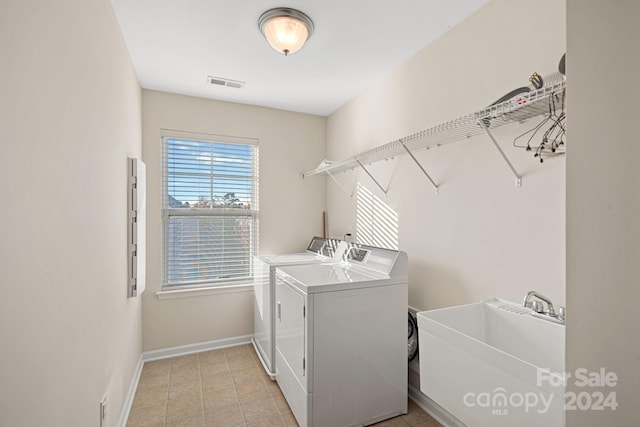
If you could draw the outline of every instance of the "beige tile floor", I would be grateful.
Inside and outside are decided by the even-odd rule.
[[[239,426],[298,426],[276,382],[270,380],[263,370],[251,344],[228,348],[145,363],[141,376],[127,424],[128,427],[185,427],[218,426],[230,427]],[[408,414],[385,421],[375,425],[382,427],[440,427],[437,422],[410,401]]]

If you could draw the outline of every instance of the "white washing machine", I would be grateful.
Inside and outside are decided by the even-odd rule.
[[[300,427],[328,427],[369,425],[407,412],[407,317],[408,295],[407,254],[402,252],[358,245],[352,245],[348,250],[343,263],[281,267],[277,269],[276,294],[276,365],[278,369],[277,381]]]
[[[313,237],[307,248],[307,252],[254,257],[254,335],[252,342],[264,368],[271,379],[275,380],[276,371],[275,362],[275,321],[274,317],[275,301],[275,271],[278,266],[311,264],[330,263],[340,262],[347,248],[346,242],[336,239],[330,239],[318,237]]]

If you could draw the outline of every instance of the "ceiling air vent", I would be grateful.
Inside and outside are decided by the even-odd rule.
[[[208,76],[207,80],[209,84],[214,85],[230,87],[235,88],[241,88],[245,86],[245,82],[219,77],[212,76]]]

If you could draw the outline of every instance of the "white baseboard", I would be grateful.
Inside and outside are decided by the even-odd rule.
[[[467,427],[462,422],[431,399],[419,390],[420,379],[419,360],[416,359],[409,363],[409,375],[408,394],[410,399],[414,401],[417,405],[430,415],[444,427]]]
[[[179,346],[162,349],[148,351],[143,353],[142,355],[144,362],[163,359],[173,357],[224,348],[247,344],[251,343],[252,334],[243,336],[229,338]]]
[[[125,399],[119,419],[117,425],[119,427],[125,427],[127,422],[132,405],[133,401],[140,377],[144,363],[142,353],[138,360],[128,392]]]
[[[145,362],[168,358],[218,349],[231,347],[251,343],[251,339],[253,335],[242,336],[222,339],[193,344],[191,344],[144,352],[141,354],[132,379],[117,425],[119,427],[125,427],[129,416],[140,377]]]
[[[444,427],[466,427],[466,425],[461,422],[435,402],[411,385],[409,385],[409,398],[415,402],[416,404]]]

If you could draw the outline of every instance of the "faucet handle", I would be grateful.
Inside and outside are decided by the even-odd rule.
[[[557,314],[557,318],[560,320],[565,321],[566,319],[566,308],[564,307],[560,307]]]
[[[534,312],[538,313],[542,313],[543,311],[543,307],[541,302],[536,300],[530,302],[530,307]]]

